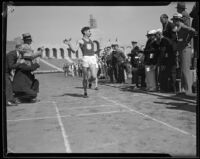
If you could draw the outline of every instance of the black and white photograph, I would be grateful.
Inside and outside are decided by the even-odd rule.
[[[182,2],[178,1],[170,2],[163,2],[119,3],[115,2],[105,3],[74,2],[69,3],[59,2],[27,3],[11,1],[3,3],[2,17],[3,21],[2,39],[3,53],[2,51],[3,67],[2,77],[4,81],[2,93],[3,131],[4,137],[3,142],[4,156],[19,154],[67,154],[98,154],[102,155],[113,154],[109,157],[120,155],[135,155],[141,157],[153,156],[160,157],[198,157],[198,115],[199,111],[198,104],[198,92],[197,63],[199,55],[199,2]]]

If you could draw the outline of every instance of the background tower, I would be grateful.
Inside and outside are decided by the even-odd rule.
[[[93,29],[97,28],[97,24],[96,19],[92,16],[94,15],[90,14],[89,25],[91,29]]]

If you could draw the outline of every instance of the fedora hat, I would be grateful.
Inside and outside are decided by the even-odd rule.
[[[23,35],[22,33],[23,40],[32,40],[32,38],[30,34],[31,33],[24,33]]]
[[[131,41],[131,43],[137,43],[137,41]]]
[[[152,35],[156,34],[156,30],[153,29],[153,30],[148,31],[147,34],[148,35]]]
[[[185,2],[178,2],[177,5],[176,9],[177,8],[186,9],[186,7]]]
[[[173,20],[182,20],[182,16],[183,18],[182,14],[178,13],[176,13],[172,16],[174,17],[170,19]]]

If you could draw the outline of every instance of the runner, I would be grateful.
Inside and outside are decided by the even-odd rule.
[[[82,52],[83,56],[82,61],[83,59],[83,83],[84,93],[84,97],[88,97],[87,92],[87,86],[88,82],[90,83],[96,79],[96,59],[94,55],[94,45],[91,39],[90,38],[91,34],[90,29],[90,27],[83,27],[81,30],[82,35],[83,33],[83,38],[77,42],[75,49],[71,44],[71,39],[66,39],[65,38],[64,43],[67,44],[74,54],[80,48]],[[89,72],[90,70],[91,74],[89,74]]]

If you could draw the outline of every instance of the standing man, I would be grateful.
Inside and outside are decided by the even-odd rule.
[[[195,29],[192,28],[186,25],[182,22],[182,15],[180,14],[174,14],[172,20],[176,27],[177,39],[177,49],[179,53],[180,57],[181,78],[181,86],[183,90],[182,90],[183,92],[188,91],[190,87],[189,84],[193,82],[192,81],[190,73],[190,67],[192,51],[190,43],[191,39],[195,34],[196,33]]]
[[[114,75],[117,83],[125,83],[124,72],[124,65],[123,65],[125,61],[125,57],[126,58],[123,52],[119,49],[119,45],[116,43],[115,42],[112,46],[113,49],[112,54],[112,63],[114,70]]]
[[[177,5],[176,9],[177,7],[177,12],[181,14],[182,14],[182,19],[184,24],[188,26],[190,26],[190,17],[186,10],[186,7],[185,2],[179,2],[178,1]]]
[[[137,56],[139,49],[138,45],[137,47],[137,42],[135,41],[130,42],[132,43],[132,49],[130,54],[127,55],[132,58],[130,60],[132,67],[132,84],[136,84],[137,82],[136,83],[137,79],[136,81],[137,77],[136,74],[137,68],[136,67],[137,63],[136,62],[136,58],[135,57]]]
[[[199,27],[199,13],[198,15],[199,11],[199,2],[196,2],[194,6],[193,7],[192,11],[190,12],[190,16],[193,18],[191,26],[193,28],[197,31],[198,31]],[[197,67],[198,66],[195,66],[197,62],[197,58],[199,57],[198,53],[199,55],[198,46],[198,33],[196,34],[195,35],[193,39],[193,46],[194,52],[191,69],[193,69]]]
[[[96,74],[96,63],[97,63],[96,59],[94,55],[95,54],[94,49],[94,45],[91,39],[90,38],[91,34],[90,29],[90,27],[83,27],[81,30],[82,35],[83,33],[83,38],[77,42],[75,49],[73,46],[72,47],[70,40],[64,40],[64,43],[67,44],[74,54],[79,48],[80,48],[82,52],[83,56],[83,83],[84,93],[84,97],[88,97],[87,92],[87,88],[88,82],[89,80],[89,84],[97,78]],[[89,75],[89,70],[92,73],[90,74]]]
[[[111,46],[107,46],[106,49],[107,54],[106,58],[106,62],[107,66],[108,74],[110,81],[110,83],[113,83],[114,82],[113,77],[113,73],[112,58],[112,53]]]
[[[197,60],[199,56],[199,48],[198,43],[199,35],[198,35],[199,33],[197,32],[197,35],[196,33],[193,39],[193,47],[194,51],[192,59],[191,70],[194,69],[196,70],[197,68]],[[191,27],[192,26],[196,31],[198,31],[199,28],[199,2],[196,2],[194,6],[193,7],[192,11],[190,12],[190,16],[193,18],[192,23]],[[192,88],[192,92],[195,93],[197,92],[197,79],[195,79],[195,81],[193,83]]]
[[[145,58],[144,60],[145,68],[146,86],[146,90],[149,91],[156,91],[156,69],[158,53],[158,45],[156,44],[156,40],[155,33],[156,35],[156,30],[152,30],[147,33],[147,38],[148,38],[144,51]]]
[[[176,66],[176,58],[173,49],[172,41],[168,38],[163,36],[161,31],[159,29],[156,34],[157,41],[159,45],[159,52],[160,54],[158,58],[158,65],[160,69],[159,70],[159,75],[160,91],[163,92],[167,92],[171,91],[171,90],[173,86],[173,91],[176,92],[176,88],[175,84],[176,80],[176,76],[172,76],[175,74],[172,74],[173,70],[175,70]]]

